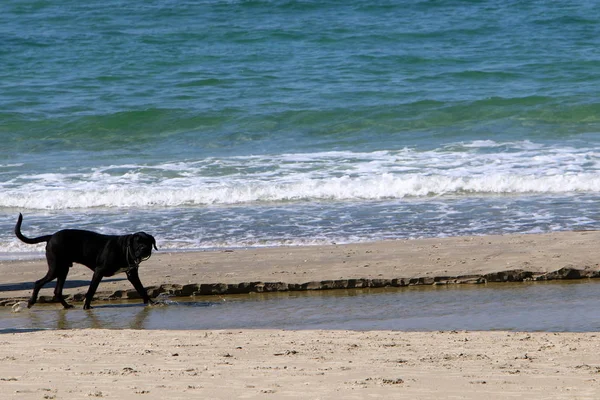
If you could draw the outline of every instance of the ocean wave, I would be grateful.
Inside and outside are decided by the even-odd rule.
[[[596,149],[581,149],[546,146],[528,141],[512,142],[496,142],[492,140],[477,140],[471,142],[448,145],[432,151],[403,150],[367,152],[325,152],[297,154],[243,156],[167,162],[154,165],[122,164],[61,172],[12,174],[12,178],[0,183],[0,207],[18,207],[28,209],[57,209],[111,207],[161,207],[301,201],[401,199],[415,197],[448,196],[475,196],[486,195],[587,192],[600,192],[600,151]]]
[[[132,187],[128,185],[86,189],[40,189],[35,191],[19,190],[4,191],[0,195],[0,206],[27,209],[56,209],[114,207],[167,207],[205,205],[228,205],[258,202],[262,203],[300,201],[337,200],[372,200],[455,195],[464,196],[485,195],[587,192],[600,192],[600,176],[596,174],[585,174],[545,176],[497,174],[475,177],[433,175],[427,176],[412,174],[397,176],[390,174],[383,174],[378,176],[351,177],[345,176],[321,180],[300,180],[296,182],[231,182],[227,184],[195,185],[186,187],[142,186]]]

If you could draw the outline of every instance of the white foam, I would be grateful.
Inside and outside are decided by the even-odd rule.
[[[556,148],[527,142],[505,143],[484,140],[465,144],[460,149],[446,148],[423,152],[410,149],[367,153],[333,152],[218,158],[150,165],[115,165],[66,173],[27,174],[0,184],[0,207],[18,207],[22,209],[60,209],[114,207],[164,207],[217,204],[241,204],[253,202],[279,202],[303,200],[362,200],[432,196],[459,195],[600,192],[600,178],[599,149]]]
[[[12,305],[12,312],[15,313],[21,312],[21,311],[26,309],[27,307],[27,302],[23,301],[19,301]]]

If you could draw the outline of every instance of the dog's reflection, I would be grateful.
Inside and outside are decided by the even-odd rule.
[[[59,308],[59,304],[48,304],[33,310],[22,307],[19,312],[13,311],[14,318],[9,324],[13,326],[9,329],[26,329],[61,330],[84,329],[130,329],[134,330],[157,329],[169,329],[176,326],[194,330],[197,325],[194,316],[199,308],[209,308],[221,304],[221,302],[173,299],[164,298],[158,298],[153,306],[145,306],[139,303],[123,301],[118,301],[99,304],[92,310],[67,310]],[[210,322],[202,319],[205,324]]]
[[[36,326],[45,326],[46,329],[51,329],[64,330],[88,328],[95,329],[125,329],[142,330],[146,328],[148,317],[152,314],[152,309],[161,306],[155,306],[147,307],[137,304],[109,304],[107,305],[98,305],[92,310],[77,312],[69,312],[64,309],[56,310],[56,317],[54,328],[47,321],[43,321],[42,315],[46,312],[31,312],[31,325]],[[105,313],[106,309],[115,309],[116,307],[120,310],[127,309],[127,318],[121,312],[117,314],[110,313],[110,314]],[[128,322],[124,326],[123,322]]]

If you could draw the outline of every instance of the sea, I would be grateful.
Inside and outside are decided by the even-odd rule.
[[[508,234],[600,229],[600,3],[588,0],[526,1],[494,0],[87,0],[3,0],[0,4],[0,260],[41,257],[44,245],[27,245],[15,239],[14,228],[19,212],[24,216],[22,231],[31,238],[66,228],[88,229],[107,234],[125,234],[143,230],[155,236],[160,251],[173,251],[307,245],[470,235]]]

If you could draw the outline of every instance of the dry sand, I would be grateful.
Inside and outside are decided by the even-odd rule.
[[[492,399],[520,398],[535,399],[600,399],[600,337],[593,333],[427,332],[278,331],[274,330],[196,331],[71,330],[4,334],[0,336],[0,399],[77,399],[93,397],[120,399],[226,399],[241,398],[356,399],[379,398],[435,399],[445,398]],[[148,286],[256,282],[283,282],[289,285],[345,279],[443,278],[477,276],[517,269],[529,271],[535,277],[564,268],[598,275],[600,232],[567,232],[541,235],[492,236],[384,242],[363,244],[185,253],[158,253],[140,267],[141,280]],[[45,274],[44,262],[38,261],[0,262],[0,298],[13,299],[28,297],[31,283]],[[91,274],[85,267],[75,266],[69,275],[67,294],[85,293]],[[129,288],[129,283],[121,278],[104,281],[100,288],[108,295]],[[43,293],[51,296],[52,289],[44,289]]]
[[[600,338],[594,333],[424,332],[278,331],[270,330],[218,331],[144,331],[72,330],[9,334],[0,336],[0,395],[2,399],[79,399],[100,397],[114,399],[350,399],[600,399]]]

